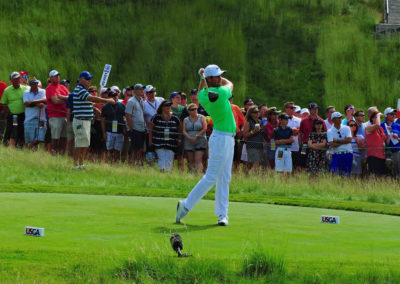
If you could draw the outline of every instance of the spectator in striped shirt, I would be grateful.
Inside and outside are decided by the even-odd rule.
[[[84,158],[90,143],[90,137],[91,121],[93,118],[93,103],[105,103],[116,104],[115,100],[111,98],[102,98],[95,96],[89,94],[88,89],[91,84],[91,79],[94,77],[87,71],[82,71],[78,80],[78,84],[74,91],[73,102],[73,113],[74,117],[73,122],[73,128],[75,136],[74,168],[75,169],[81,169],[85,168],[83,161]]]

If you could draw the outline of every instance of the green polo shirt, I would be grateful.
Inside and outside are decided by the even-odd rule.
[[[19,114],[24,113],[25,109],[25,106],[23,102],[23,95],[24,91],[28,89],[26,86],[21,85],[20,88],[16,89],[11,85],[12,86],[9,86],[5,89],[0,102],[3,104],[7,105],[10,110],[12,114]]]
[[[226,86],[221,86],[219,87],[210,87],[209,90],[218,93],[218,99],[214,102],[210,102],[208,97],[208,93],[206,89],[201,90],[198,95],[198,99],[200,103],[211,117],[213,122],[213,128],[216,130],[230,133],[235,134],[236,130],[236,125],[231,106],[229,100],[232,96],[230,88]]]

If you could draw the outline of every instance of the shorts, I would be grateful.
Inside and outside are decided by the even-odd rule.
[[[7,125],[6,132],[8,133],[9,137],[15,139],[15,143],[19,146],[23,146],[25,142],[24,137],[24,127],[25,113],[20,113],[22,114],[17,114],[17,125],[14,125],[14,121],[13,114],[9,115],[7,118]]]
[[[233,160],[237,162],[240,162],[241,158],[241,154],[243,145],[242,142],[240,142],[239,138],[235,137],[234,154]]]
[[[184,152],[184,149],[185,145],[183,144],[187,143],[184,141],[186,140],[184,136],[183,138],[183,134],[181,138],[181,143],[177,145],[176,152],[175,151],[175,156],[183,156]]]
[[[124,141],[124,137],[122,133],[118,133],[106,132],[107,136],[106,145],[107,150],[116,150],[121,152],[123,147]]]
[[[51,139],[56,140],[60,139],[62,136],[62,138],[66,138],[67,137],[66,126],[66,118],[64,117],[53,117],[49,118],[49,121],[51,133]]]
[[[188,138],[187,140],[186,136],[183,142],[185,151],[193,152],[198,151],[205,151],[207,147],[207,140],[205,136],[198,136],[195,143],[192,143]]]
[[[342,154],[333,154],[329,169],[330,172],[333,173],[339,174],[341,176],[350,176],[352,167],[353,159],[353,154],[351,153],[346,153]]]
[[[247,151],[247,159],[249,163],[254,163],[261,162],[263,159],[263,148],[248,148]]]
[[[271,150],[271,146],[270,145],[266,145],[266,159],[267,161],[271,160],[275,160],[275,154],[276,150]]]
[[[68,140],[70,140],[74,139],[74,134],[73,129],[72,122],[67,122],[66,131],[66,136]]]
[[[146,137],[145,132],[135,131],[137,130],[131,130],[129,133],[131,140],[132,150],[143,150]]]
[[[47,129],[46,122],[42,122],[45,126],[41,127],[40,128],[38,119],[34,119],[25,123],[25,127],[24,131],[25,141],[26,144],[31,143],[35,141],[44,142]]]
[[[82,120],[74,118],[73,121],[73,129],[75,137],[75,148],[85,148],[89,147],[90,143],[90,138],[91,120]]]
[[[123,139],[123,145],[122,152],[125,153],[130,153],[131,144],[129,136],[125,136],[124,134]]]
[[[292,158],[290,149],[281,148],[277,148],[275,155],[275,171],[280,172],[292,172]],[[279,156],[281,152],[281,156],[279,158]]]
[[[157,162],[160,169],[161,170],[163,170],[170,171],[172,167],[174,159],[174,153],[173,151],[168,149],[161,148],[155,150],[157,154]]]

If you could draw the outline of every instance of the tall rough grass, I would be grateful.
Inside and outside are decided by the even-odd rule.
[[[113,65],[108,84],[122,86],[139,82],[156,86],[159,95],[165,96],[174,90],[188,91],[198,85],[197,69],[211,62],[216,63],[228,71],[227,75],[235,84],[236,103],[240,104],[245,97],[254,97],[257,103],[266,103],[270,105],[281,105],[284,101],[293,100],[303,106],[313,100],[324,106],[332,104],[341,109],[349,102],[364,108],[370,105],[377,105],[382,108],[395,103],[399,89],[398,52],[400,41],[396,39],[377,42],[374,37],[374,25],[381,20],[381,0],[271,0],[267,1],[189,0],[114,1],[100,0],[60,1],[0,1],[0,35],[2,39],[0,58],[0,79],[6,82],[11,70],[28,70],[44,82],[50,70],[55,69],[61,72],[62,77],[74,80],[83,69],[93,72],[98,83],[105,63]]]

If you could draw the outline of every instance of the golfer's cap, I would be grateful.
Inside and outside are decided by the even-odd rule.
[[[29,80],[29,85],[38,84],[41,82],[35,78],[31,78],[33,79]]]
[[[285,113],[283,113],[279,115],[279,120],[283,120],[284,119],[288,120],[289,118],[289,116]]]
[[[190,91],[190,95],[197,95],[198,93],[198,89],[193,89]]]
[[[297,105],[295,105],[294,113],[295,111],[296,113],[301,111],[301,107]]]
[[[133,89],[135,90],[144,89],[144,86],[142,84],[138,83],[135,85],[134,85]]]
[[[302,110],[301,108],[300,115],[304,115],[302,114],[307,113],[309,114],[309,112],[307,108],[303,108]]]
[[[61,73],[57,72],[59,71],[54,70],[50,71],[49,76],[49,77],[53,77],[58,75]]]
[[[151,85],[147,85],[144,90],[145,93],[147,93],[153,90],[153,89],[156,90],[156,88],[155,88]]]
[[[82,71],[79,76],[79,79],[83,79],[82,78],[86,80],[90,80],[94,77],[87,71]]]
[[[308,105],[308,109],[310,109],[308,110],[318,108],[318,105],[316,103],[312,102]]]
[[[170,99],[172,99],[177,95],[181,95],[181,92],[175,92],[177,91],[173,92],[170,94]]]
[[[338,118],[342,118],[343,117],[341,113],[339,112],[334,112],[331,117],[331,119]]]
[[[390,107],[389,107],[385,109],[384,113],[385,117],[389,114],[394,113],[395,113],[395,109],[394,109]]]
[[[113,86],[109,89],[113,92],[116,93],[120,93],[120,90],[118,86]]]
[[[12,72],[9,77],[10,80],[17,79],[15,78],[20,78],[21,76],[19,72]]]
[[[225,72],[226,72],[225,70],[221,70],[220,67],[214,64],[210,64],[212,65],[208,65],[204,70],[204,75],[205,77],[214,76],[219,76]]]

